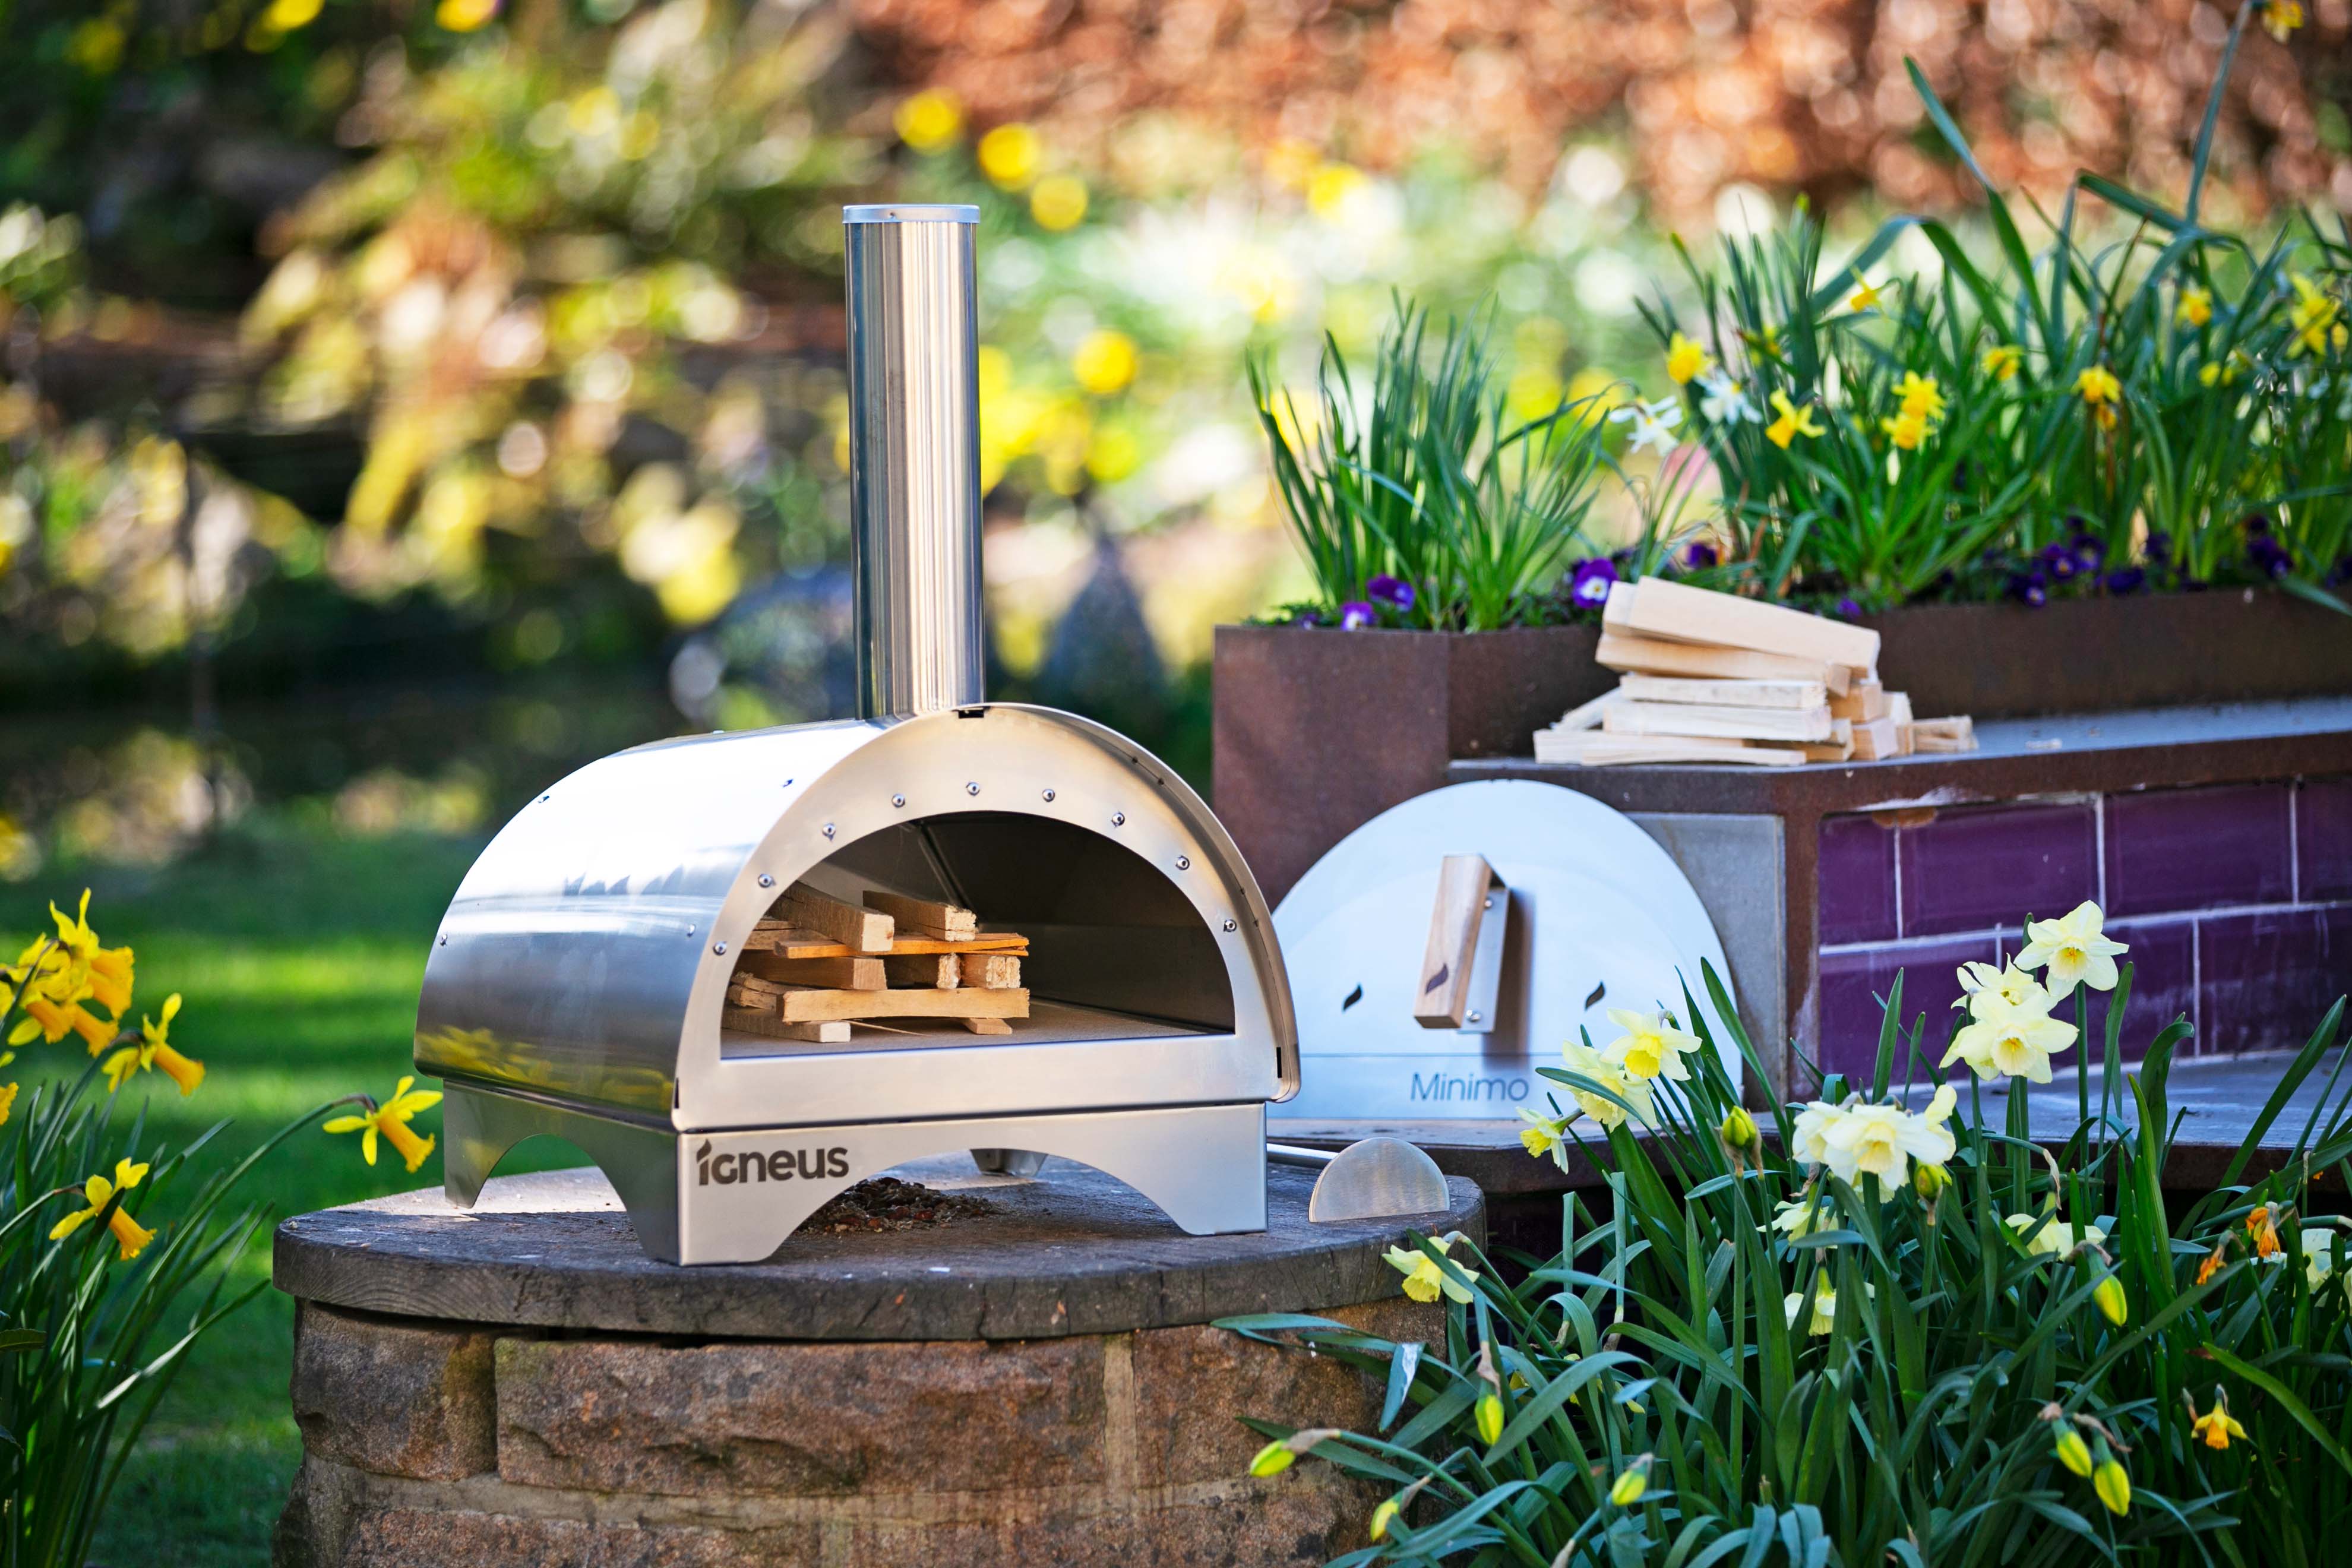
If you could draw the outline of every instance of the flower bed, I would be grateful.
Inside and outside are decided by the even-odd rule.
[[[1902,984],[1892,986],[1871,1070],[1769,1113],[1778,1139],[1763,1139],[1717,1062],[1718,1040],[1763,1071],[1712,973],[1706,1007],[1683,997],[1690,1033],[1654,1018],[1600,1052],[1580,1047],[1555,1078],[1591,1121],[1539,1116],[1527,1133],[1533,1153],[1605,1135],[1614,1211],[1598,1217],[1570,1199],[1563,1251],[1508,1288],[1476,1247],[1433,1237],[1397,1266],[1449,1307],[1444,1352],[1417,1354],[1341,1326],[1259,1316],[1226,1326],[1388,1373],[1389,1399],[1378,1424],[1351,1432],[1268,1426],[1262,1471],[1307,1455],[1393,1489],[1368,1522],[1375,1544],[1346,1562],[1426,1563],[1483,1550],[1496,1562],[1548,1563],[2327,1562],[2352,1503],[2343,1362],[2352,1321],[2341,1222],[2310,1211],[2313,1174],[2352,1154],[2345,1099],[2330,1098],[2278,1173],[2242,1184],[2252,1148],[2290,1092],[2326,1062],[2343,1018],[2340,1000],[2287,1068],[2280,1093],[2215,1191],[2174,1215],[2159,1188],[2173,1125],[2165,1081],[2184,1023],[2158,1030],[2130,1080],[2120,1070],[2132,970],[2088,906],[2034,927],[2017,967],[1970,972],[1968,1006],[1931,1035],[1903,1026]],[[2067,1138],[2035,1146],[2021,1093],[2009,1093],[2005,1124],[1986,1119],[1978,1082],[2047,1081],[2050,1062],[2097,1049],[2106,1068]],[[1926,1087],[1949,1068],[1969,1072],[1969,1087]]]

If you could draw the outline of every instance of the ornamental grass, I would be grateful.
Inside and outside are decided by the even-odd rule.
[[[1545,1070],[1574,1104],[1529,1118],[1532,1156],[1581,1145],[1607,1178],[1606,1205],[1567,1199],[1558,1255],[1508,1259],[1525,1277],[1513,1286],[1467,1237],[1427,1237],[1391,1257],[1413,1298],[1444,1303],[1442,1343],[1393,1342],[1314,1317],[1272,1314],[1225,1321],[1237,1332],[1340,1358],[1384,1380],[1385,1405],[1370,1431],[1295,1430],[1262,1421],[1261,1475],[1307,1457],[1387,1488],[1349,1563],[1787,1565],[2336,1563],[2352,1517],[2352,1304],[2343,1222],[2313,1209],[2320,1180],[2352,1176],[2352,1085],[2341,1085],[2340,1000],[2295,1056],[2213,1192],[2168,1206],[2162,1181],[2178,1123],[2167,1080],[2186,1022],[2158,1030],[2126,1077],[2123,1023],[2134,972],[2088,905],[2060,920],[2033,921],[2016,962],[1963,972],[1964,1011],[1949,1020],[1904,1019],[1900,977],[1887,996],[1874,1068],[1865,1082],[1827,1075],[1813,1100],[1746,1111],[1717,1053],[1737,1050],[1757,1084],[1764,1069],[1712,970],[1673,1014],[1616,1016],[1621,1039],[1570,1047],[1571,1068]],[[2088,1050],[2102,1058],[2096,1092],[2076,1074],[2077,1117],[2062,1138],[2029,1132],[2025,1092]],[[2298,1090],[2324,1069],[2326,1079],[2274,1170],[2257,1150]]]
[[[72,916],[51,906],[56,931],[30,941],[14,964],[0,964],[0,1069],[16,1066],[17,1052],[62,1051],[63,1061],[0,1085],[0,1563],[11,1568],[81,1568],[131,1449],[196,1342],[266,1286],[232,1289],[230,1268],[268,1220],[264,1209],[233,1201],[241,1180],[308,1123],[345,1104],[357,1109],[325,1123],[326,1131],[360,1131],[372,1165],[380,1132],[416,1172],[434,1146],[406,1123],[440,1096],[412,1092],[405,1078],[389,1101],[348,1096],[287,1122],[232,1165],[210,1149],[225,1121],[175,1149],[149,1137],[143,1106],[124,1114],[121,1090],[163,1081],[182,1097],[199,1093],[207,1071],[170,1040],[183,1000],[175,992],[152,1014],[135,1010],[136,955],[131,946],[107,947],[89,922],[88,892]]]

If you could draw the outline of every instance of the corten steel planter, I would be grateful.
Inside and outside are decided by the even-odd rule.
[[[1273,902],[1345,834],[1393,805],[1444,784],[1451,762],[1531,755],[1533,731],[1614,684],[1616,676],[1592,663],[1599,630],[1586,625],[1467,634],[1233,626],[1216,631],[1213,792],[1216,807]],[[1915,606],[1868,619],[1885,637],[1880,672],[1888,688],[1906,690],[1919,717],[1965,713],[1982,720],[2352,692],[2352,620],[2279,592],[2238,590],[2057,603],[2035,611],[2011,605]]]

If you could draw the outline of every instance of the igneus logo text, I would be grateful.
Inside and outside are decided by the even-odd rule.
[[[814,1180],[847,1175],[849,1168],[845,1147],[781,1149],[764,1152],[755,1150],[714,1154],[712,1142],[707,1140],[697,1152],[698,1185]]]

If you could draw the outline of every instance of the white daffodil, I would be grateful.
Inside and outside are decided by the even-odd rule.
[[[1800,1110],[1792,1127],[1790,1151],[1792,1158],[1803,1164],[1820,1164],[1826,1162],[1826,1137],[1843,1120],[1847,1113],[1843,1107],[1814,1100]]]
[[[1836,1228],[1842,1223],[1834,1204],[1823,1193],[1810,1191],[1778,1205],[1770,1223],[1771,1227],[1794,1240],[1821,1232]]]
[[[1809,1335],[1822,1336],[1830,1334],[1834,1327],[1837,1297],[1827,1269],[1818,1271],[1811,1302],[1811,1314],[1808,1328]],[[1806,1307],[1806,1293],[1801,1291],[1789,1293],[1783,1300],[1788,1326],[1793,1329]]]
[[[1663,398],[1649,404],[1634,404],[1612,411],[1607,417],[1613,423],[1629,423],[1633,426],[1628,450],[1654,450],[1663,455],[1672,450],[1677,442],[1674,433],[1683,418],[1683,405],[1675,398]]]
[[[2004,970],[1989,963],[1972,962],[1959,965],[1958,981],[1964,994],[1952,1002],[1955,1008],[1967,1007],[1975,1016],[1979,998],[1990,998],[2008,1005],[2049,1011],[2053,1001],[2039,981],[2013,963]]]
[[[2086,900],[2060,919],[2030,922],[2026,928],[2027,943],[2015,958],[2016,966],[2030,970],[2046,967],[2046,988],[2055,999],[2068,996],[2079,982],[2102,992],[2114,989],[2118,978],[2115,957],[2127,951],[2126,946],[2103,935],[2103,912],[2097,903]]]
[[[2307,1223],[2301,1233],[2300,1245],[2304,1258],[2306,1282],[2312,1291],[2317,1292],[2335,1273],[2333,1258],[2333,1240],[2336,1231]],[[2352,1272],[2347,1272],[2342,1281],[2348,1299],[2352,1297]]]
[[[1623,1009],[1609,1009],[1606,1016],[1625,1033],[1605,1048],[1604,1054],[1636,1079],[1648,1080],[1663,1078],[1685,1082],[1692,1076],[1681,1058],[1699,1048],[1697,1037],[1676,1027],[1659,1013],[1643,1014]]]
[[[2034,1083],[2051,1082],[2050,1055],[2072,1047],[2078,1032],[2075,1026],[2053,1019],[2042,1006],[2012,1006],[1984,992],[1972,1000],[1974,1020],[1958,1032],[1941,1065],[1961,1059],[1982,1079],[2023,1077]]]
[[[1916,1116],[1893,1104],[1865,1104],[1853,1107],[1822,1135],[1823,1163],[1843,1181],[1856,1185],[1863,1173],[1874,1174],[1888,1191],[1907,1179],[1912,1160],[1938,1164],[1952,1155],[1957,1144],[1945,1124],[1958,1098],[1948,1085],[1939,1088],[1927,1113]]]
[[[2076,1227],[2063,1220],[2050,1217],[2045,1224],[2042,1216],[2025,1214],[2016,1214],[2006,1216],[2005,1225],[2034,1256],[2060,1256],[2073,1250],[2077,1244]],[[2080,1228],[2081,1245],[2095,1246],[2105,1241],[2107,1233],[2102,1226],[2086,1225]]]
[[[1700,413],[1710,423],[1719,425],[1760,421],[1760,413],[1748,396],[1742,384],[1727,373],[1719,371],[1700,380],[1703,395],[1700,405]]]
[[[1648,1082],[1632,1076],[1618,1061],[1579,1042],[1563,1046],[1562,1057],[1569,1069],[1606,1089],[1632,1106],[1643,1123],[1656,1122],[1654,1094]],[[1570,1092],[1583,1110],[1604,1129],[1612,1129],[1625,1121],[1626,1109],[1601,1094],[1572,1088]]]

